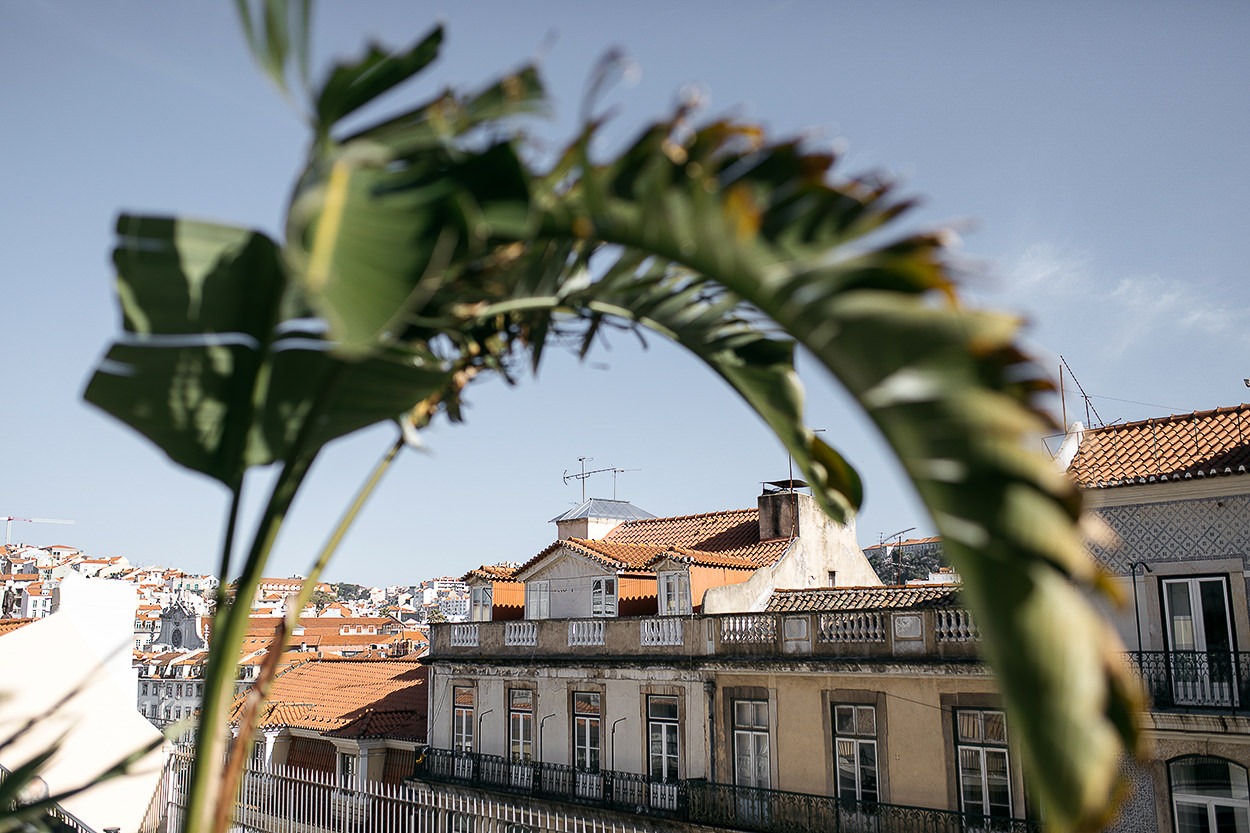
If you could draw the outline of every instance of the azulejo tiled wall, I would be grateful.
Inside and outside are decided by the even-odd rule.
[[[1171,562],[1239,557],[1250,567],[1250,494],[1228,497],[1176,501],[1101,508],[1094,510],[1115,532],[1120,540],[1119,546],[1110,549],[1095,545],[1090,546],[1093,556],[1113,573],[1127,574],[1136,561]]]

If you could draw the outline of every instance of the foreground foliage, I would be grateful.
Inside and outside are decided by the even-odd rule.
[[[860,479],[839,454],[805,427],[793,351],[801,344],[846,388],[886,437],[928,506],[958,569],[1022,741],[1033,791],[1052,830],[1094,830],[1107,818],[1121,754],[1137,744],[1135,688],[1118,658],[1119,643],[1084,595],[1099,584],[1078,534],[1079,496],[1033,440],[1054,425],[1037,400],[1051,385],[1018,345],[1016,318],[959,305],[940,234],[889,236],[892,221],[908,207],[880,183],[834,177],[834,158],[793,141],[771,142],[756,125],[721,120],[695,126],[686,110],[646,126],[615,159],[593,159],[589,148],[601,124],[591,120],[552,165],[536,164],[520,118],[545,109],[539,72],[525,67],[472,94],[445,91],[422,104],[347,131],[341,122],[423,70],[437,55],[443,32],[437,28],[406,52],[391,54],[372,47],[356,62],[336,65],[307,100],[312,139],[306,165],[291,198],[284,241],[253,230],[165,217],[122,215],[114,254],[124,330],[87,386],[85,398],[147,436],[175,462],[221,481],[234,497],[218,573],[229,576],[239,501],[248,469],[273,463],[281,470],[241,566],[238,605],[219,599],[188,819],[191,833],[224,824],[232,775],[221,776],[236,663],[249,605],[283,518],[319,450],[336,437],[400,414],[417,431],[438,415],[459,421],[465,386],[489,373],[511,378],[525,365],[537,368],[548,346],[571,344],[584,355],[606,325],[659,333],[695,354],[774,430],[831,516],[845,519],[861,500]],[[306,63],[307,3],[266,2],[256,18],[240,0],[248,39],[262,66],[293,99],[289,67]],[[317,563],[322,566],[351,518],[350,512]]]

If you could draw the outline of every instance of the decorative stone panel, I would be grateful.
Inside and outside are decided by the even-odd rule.
[[[1102,507],[1093,510],[1118,536],[1120,545],[1111,549],[1091,544],[1090,551],[1096,560],[1115,574],[1129,574],[1134,561],[1177,562],[1241,557],[1250,568],[1250,494],[1229,497],[1172,501],[1124,506]]]

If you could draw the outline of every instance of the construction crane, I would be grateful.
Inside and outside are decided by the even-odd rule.
[[[5,545],[11,544],[11,537],[12,523],[16,521],[20,522],[50,524],[72,524],[77,523],[72,520],[37,518],[27,518],[11,516],[0,516],[0,520],[5,521],[6,525]]]

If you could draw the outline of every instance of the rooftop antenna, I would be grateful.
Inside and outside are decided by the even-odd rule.
[[[617,499],[616,485],[617,481],[617,475],[620,473],[641,471],[640,468],[629,469],[619,468],[613,468],[611,469],[613,480],[613,500]]]
[[[1091,403],[1091,397],[1087,394],[1064,357],[1061,354],[1060,361],[1062,365],[1061,370],[1061,380],[1062,378],[1062,369],[1066,368],[1070,377],[1076,385],[1084,401],[1086,412],[1086,424],[1090,427],[1095,427],[1089,416],[1092,410],[1093,415],[1098,421],[1097,427],[1101,427],[1106,424]]]
[[[583,503],[586,498],[586,480],[594,474],[611,472],[613,477],[613,499],[616,500],[616,474],[625,472],[638,471],[642,469],[629,469],[614,467],[609,467],[588,471],[584,468],[586,463],[593,460],[593,457],[583,456],[578,458],[580,465],[580,472],[571,473],[566,469],[562,477],[562,481],[566,485],[572,480],[581,480],[581,495]]]
[[[892,547],[885,547],[885,554],[894,568],[894,582],[895,586],[900,585],[900,576],[901,560],[897,555],[898,548],[901,546],[903,535],[916,529],[916,527],[911,527],[892,534],[888,536],[879,535],[879,546],[884,546],[887,541],[898,539],[897,543]]]
[[[71,520],[36,518],[27,518],[11,516],[0,516],[0,520],[6,521],[6,528],[5,545],[11,544],[11,536],[12,524],[14,521],[31,523],[52,524],[75,524],[75,521]]]

